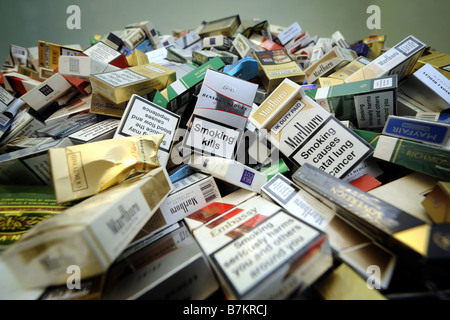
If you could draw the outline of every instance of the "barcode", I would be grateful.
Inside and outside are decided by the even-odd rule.
[[[118,206],[118,211],[120,212],[120,216],[116,219],[110,219],[107,223],[107,225],[113,233],[114,234],[116,234],[120,232],[132,219],[140,210],[139,204],[135,203],[128,209],[125,209],[123,205]]]
[[[210,181],[200,184],[200,188],[204,198],[206,202],[210,202],[217,198],[217,195],[214,187],[212,182]]]
[[[8,122],[11,119],[6,116],[2,114],[0,114],[0,126],[4,127],[5,126],[6,126]]]
[[[79,73],[79,60],[77,59],[69,58],[69,70],[70,72]]]
[[[50,53],[49,51],[50,49],[48,44],[45,44],[45,63],[44,67],[48,67],[49,65],[49,59]]]
[[[153,71],[160,73],[165,73],[165,71],[160,69],[153,66],[146,66],[147,68]]]
[[[12,48],[12,52],[13,54],[26,55],[26,51],[22,49],[16,48]]]
[[[52,65],[58,65],[59,63],[59,50],[53,50],[52,55]]]
[[[437,121],[439,118],[440,113],[426,112],[419,112],[416,114],[416,118],[424,119],[429,120]]]
[[[410,37],[408,37],[408,38],[397,45],[394,47],[405,56],[408,57],[414,53],[415,53],[418,48],[420,48],[421,44],[414,39]]]
[[[299,69],[292,69],[294,70],[290,70],[278,72],[273,72],[269,73],[270,76],[279,75],[288,74],[297,72],[301,72],[300,71]]]

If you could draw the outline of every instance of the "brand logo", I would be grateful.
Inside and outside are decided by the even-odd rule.
[[[371,5],[367,8],[366,12],[367,14],[371,14],[371,16],[367,18],[366,24],[367,28],[371,30],[374,29],[381,29],[381,10],[379,6],[375,5]]]
[[[77,29],[81,29],[81,10],[79,6],[75,5],[71,5],[67,8],[66,12],[67,14],[71,14],[68,18],[66,22],[66,25],[69,30]]]
[[[246,169],[245,168],[241,178],[240,182],[245,184],[249,186],[251,186],[252,185],[255,174],[256,173],[251,172]]]
[[[49,95],[53,92],[55,91],[48,85],[46,85],[39,89],[39,90],[44,96],[48,96]]]
[[[74,72],[78,73],[79,71],[79,60],[77,59],[69,59],[69,68],[70,72]]]

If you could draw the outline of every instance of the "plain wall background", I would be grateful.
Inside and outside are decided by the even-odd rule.
[[[1,37],[0,44],[0,58],[7,56],[11,44],[27,47],[37,46],[37,41],[42,40],[60,44],[80,44],[84,50],[89,46],[89,38],[96,34],[107,34],[111,31],[123,29],[128,24],[145,20],[151,20],[157,30],[164,34],[171,34],[173,29],[193,29],[203,21],[209,21],[237,14],[244,20],[255,18],[265,19],[274,24],[286,27],[297,21],[303,29],[309,31],[310,35],[329,37],[334,31],[339,30],[348,42],[359,40],[373,34],[386,35],[386,44],[389,48],[411,34],[436,50],[450,54],[449,30],[450,1],[446,0],[272,0],[196,0],[188,1],[168,0],[0,0],[0,11],[2,15],[0,22]],[[66,23],[70,15],[66,13],[68,5],[78,5],[81,10],[81,30],[68,30]],[[381,29],[368,30],[366,23],[370,15],[366,13],[368,6],[374,4],[381,8]]]

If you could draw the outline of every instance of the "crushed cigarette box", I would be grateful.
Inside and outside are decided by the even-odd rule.
[[[133,240],[133,243],[141,242],[154,235],[158,232],[176,223],[181,221],[187,216],[203,208],[209,204],[221,200],[221,194],[213,177],[199,172],[195,172],[187,177],[173,183],[173,190],[148,222],[141,229]]]
[[[382,134],[429,144],[446,148],[450,148],[450,124],[443,121],[432,121],[413,117],[389,116],[383,129]]]
[[[314,100],[326,110],[341,120],[349,120],[354,123],[361,129],[379,129],[383,128],[389,115],[395,115],[396,108],[397,75],[382,77],[374,79],[365,80],[322,88],[307,91],[307,95],[314,96]]]
[[[221,198],[211,203],[199,210],[185,217],[184,221],[190,232],[199,227],[212,220],[242,203],[257,195],[256,192],[241,188]]]
[[[304,93],[300,86],[287,79],[259,106],[250,119],[254,124],[259,126],[263,125],[267,130],[273,144],[297,166],[309,163],[336,177],[343,177],[350,172],[361,162],[372,154],[373,148],[350,129],[346,127],[337,119]]]
[[[169,159],[175,136],[180,120],[180,116],[159,106],[156,104],[134,94],[130,99],[114,135],[114,138],[142,135],[157,134],[164,134],[164,137],[158,149],[158,159],[161,166],[166,167]]]
[[[263,186],[261,196],[277,204],[299,219],[322,231],[327,233],[331,247],[339,258],[349,264],[352,268],[356,270],[360,276],[367,278],[366,270],[369,265],[378,265],[382,271],[378,279],[383,288],[387,288],[391,280],[395,266],[395,258],[391,253],[380,247],[375,245],[370,239],[337,216],[336,212],[331,208],[298,186],[291,180],[279,173]]]
[[[301,187],[316,196],[335,209],[338,215],[343,219],[354,226],[369,237],[396,255],[409,261],[418,263],[424,258],[428,260],[448,258],[449,252],[439,242],[441,227],[430,224],[394,206],[380,198],[372,195],[321,171],[309,165],[304,165],[293,176],[294,181]]]
[[[43,68],[54,69],[58,68],[60,56],[75,56],[83,52],[81,49],[52,43],[44,41],[38,41],[38,51],[39,67]]]
[[[69,208],[62,214],[42,222],[30,230],[17,242],[12,245],[4,252],[5,262],[10,271],[24,287],[39,287],[66,283],[67,277],[66,269],[71,265],[77,265],[82,271],[82,277],[87,278],[104,273],[127,246],[133,238],[166,198],[172,189],[172,185],[165,169],[160,167],[140,176],[128,180],[110,189],[89,198]]]
[[[384,53],[379,56],[374,60],[363,68],[359,70],[345,80],[347,82],[351,82],[368,79],[371,79],[386,75],[390,75],[397,74],[399,82],[409,75],[416,62],[426,48],[425,44],[415,37],[411,35],[406,38]]]
[[[175,300],[179,299],[198,300],[204,300],[219,289],[216,279],[207,259],[196,242],[183,223],[177,223],[139,245],[128,247],[113,265],[109,269],[105,281],[105,288],[101,299],[108,300]]]
[[[450,181],[450,149],[444,148],[422,143],[407,139],[403,139],[384,135],[380,135],[377,141],[377,144],[373,154],[373,157],[405,167],[415,171],[421,172],[441,179],[445,181]]]
[[[202,226],[194,230],[193,234],[205,253],[210,259],[226,297],[231,300],[262,299],[274,300],[285,299],[296,290],[302,291],[314,282],[331,267],[332,263],[331,251],[326,234],[285,212],[277,205],[260,197],[254,197],[249,200]]]
[[[188,164],[200,171],[210,174],[214,177],[245,189],[259,193],[261,188],[268,180],[267,176],[259,171],[244,164],[238,161],[219,157],[205,156],[194,154],[191,158]]]
[[[336,46],[316,62],[304,70],[306,76],[305,78],[307,83],[311,84],[317,81],[321,77],[327,76],[332,73],[340,69],[351,62],[357,59],[357,55],[353,50],[341,48]]]
[[[234,35],[238,29],[241,24],[241,20],[239,15],[235,15],[207,22],[197,34],[202,38],[219,35],[224,35],[222,36],[230,37]]]
[[[164,135],[151,135],[120,138],[75,145],[63,148],[53,148],[49,150],[48,156],[51,169],[52,180],[58,202],[62,203],[82,199],[91,196],[118,184],[135,174],[148,172],[160,166],[157,157],[157,151]]]
[[[258,85],[214,70],[209,69],[206,73],[193,113],[192,119],[187,132],[183,141],[183,147],[198,153],[203,153],[230,159],[234,158],[244,129],[251,110]]]
[[[408,77],[400,84],[398,89],[401,93],[426,106],[433,111],[437,112],[441,112],[449,108],[450,108],[450,80],[443,75],[433,66],[427,63]]]
[[[2,184],[16,184],[19,180],[24,185],[51,185],[52,183],[50,166],[47,153],[51,148],[64,147],[73,145],[69,138],[58,140],[54,140],[48,143],[29,148],[24,149],[0,155],[0,180]]]
[[[288,54],[283,48],[279,50],[276,50],[259,52],[255,52],[254,57],[258,62],[259,75],[263,85],[268,92],[272,92],[275,88],[279,86],[282,81],[287,78],[296,83],[302,84],[305,78],[305,74],[297,64]]]
[[[142,95],[153,92],[157,90],[162,90],[175,81],[176,74],[175,71],[157,64],[151,63],[149,64],[100,74],[92,75],[90,77],[93,92],[100,94],[117,105],[130,99],[133,94]]]

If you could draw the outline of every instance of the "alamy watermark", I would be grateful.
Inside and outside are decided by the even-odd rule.
[[[367,18],[366,24],[367,28],[371,30],[376,29],[381,29],[381,10],[379,6],[375,5],[371,5],[367,8],[366,13],[371,15]]]
[[[81,10],[79,6],[75,5],[71,5],[67,7],[66,13],[70,15],[67,19],[66,24],[66,25],[69,30],[73,30],[75,29],[80,30],[81,28]]]
[[[67,288],[71,290],[80,290],[81,288],[81,270],[79,266],[77,265],[71,265],[67,267],[66,273],[71,275],[67,278],[66,282]]]
[[[71,5],[67,7],[66,13],[70,15],[67,19],[66,25],[69,30],[75,30],[73,29],[81,30],[81,8],[77,5]],[[381,29],[381,8],[377,5],[371,5],[366,8],[366,13],[371,15],[367,18],[366,24],[367,28],[371,30],[376,29]]]
[[[381,289],[381,270],[379,266],[375,265],[371,265],[367,267],[366,272],[369,275],[366,281],[366,284],[369,289],[377,289],[377,290]]]

